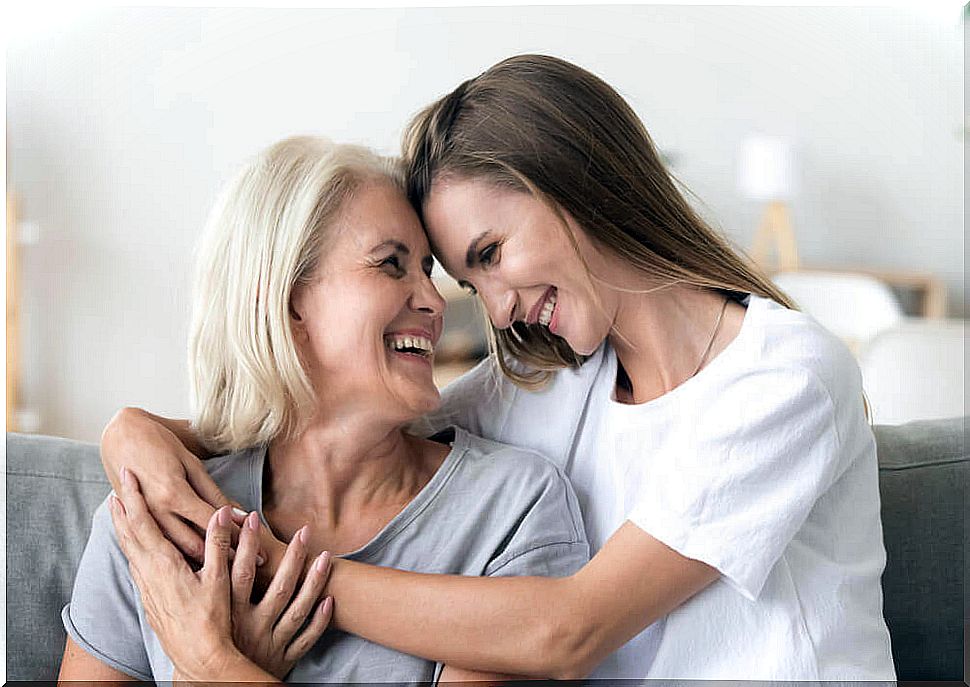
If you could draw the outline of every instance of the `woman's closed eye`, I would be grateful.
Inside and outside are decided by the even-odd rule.
[[[378,263],[378,266],[392,276],[400,278],[404,276],[406,272],[399,255],[395,253],[385,258]]]
[[[494,265],[498,262],[500,245],[498,242],[489,244],[480,250],[478,254],[478,264],[484,269]]]

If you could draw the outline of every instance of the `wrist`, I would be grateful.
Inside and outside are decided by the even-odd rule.
[[[239,673],[245,664],[254,665],[230,642],[219,644],[204,650],[201,655],[190,660],[179,662],[176,666],[179,673],[185,681],[200,683],[211,683],[237,681]]]

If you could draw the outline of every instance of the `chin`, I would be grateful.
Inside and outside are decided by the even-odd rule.
[[[440,392],[430,379],[426,385],[424,384],[417,388],[411,387],[404,398],[408,399],[407,405],[409,413],[414,416],[410,419],[415,419],[438,409],[441,404]]]
[[[574,353],[583,356],[590,356],[600,347],[607,337],[605,336],[600,337],[587,335],[583,336],[563,337]]]

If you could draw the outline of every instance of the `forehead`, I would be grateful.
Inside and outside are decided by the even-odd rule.
[[[381,243],[393,240],[404,244],[411,250],[423,255],[429,251],[427,238],[419,219],[402,191],[389,182],[365,182],[344,202],[330,238],[331,251],[339,253],[346,252],[356,253],[369,251]]]
[[[449,252],[455,250],[464,250],[468,243],[480,234],[506,225],[520,199],[527,196],[517,191],[500,187],[482,180],[448,177],[435,180],[424,204],[423,211],[427,230],[436,251]]]

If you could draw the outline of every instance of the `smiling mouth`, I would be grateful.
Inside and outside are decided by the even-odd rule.
[[[543,304],[537,320],[538,324],[548,327],[551,321],[557,301],[557,291],[553,288]]]
[[[407,335],[389,335],[384,338],[385,347],[394,352],[412,355],[425,359],[431,359],[434,353],[434,347],[431,340],[423,336]]]

